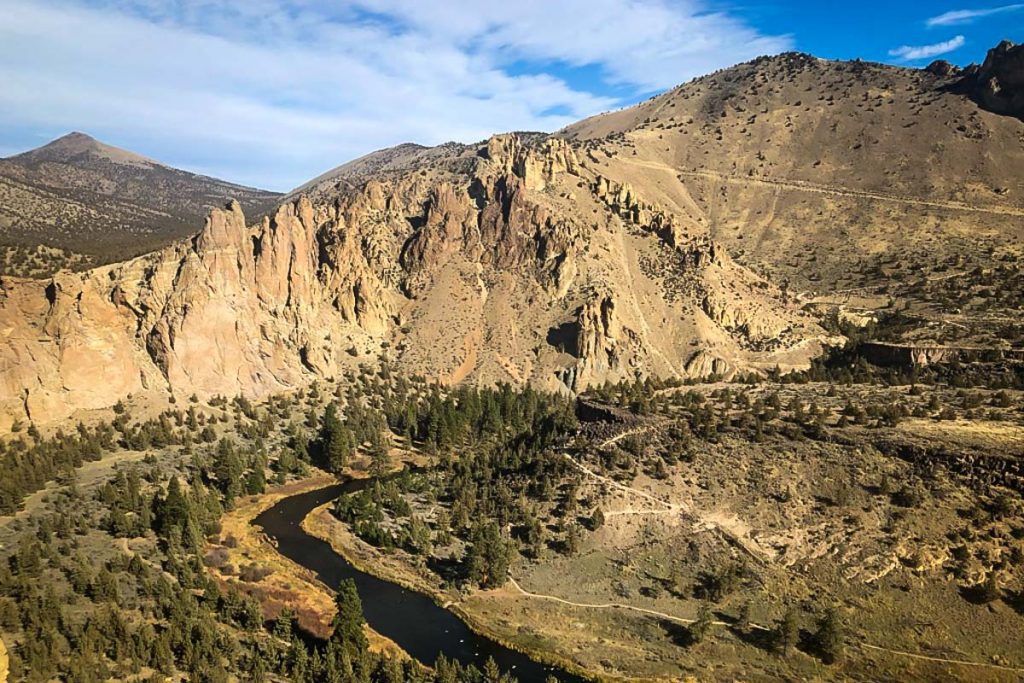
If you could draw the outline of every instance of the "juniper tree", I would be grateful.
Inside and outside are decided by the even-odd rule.
[[[795,648],[799,640],[799,625],[797,613],[793,608],[788,608],[784,614],[783,618],[777,623],[772,633],[772,640],[774,647],[780,654],[787,655]]]
[[[689,639],[691,644],[698,644],[704,640],[710,632],[714,622],[712,612],[710,606],[706,603],[702,603],[698,610],[695,621],[689,625],[688,630]]]
[[[819,621],[817,630],[814,636],[814,644],[822,658],[825,662],[830,664],[836,662],[842,657],[844,650],[844,630],[837,610],[829,609]]]

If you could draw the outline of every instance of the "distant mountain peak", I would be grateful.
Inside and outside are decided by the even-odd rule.
[[[74,144],[82,142],[89,143],[99,143],[96,139],[85,133],[78,131],[73,131],[52,141],[49,145],[68,144]]]
[[[106,144],[75,130],[40,147],[0,161],[0,273],[40,277],[65,267],[79,268],[122,260],[161,247],[200,230],[210,209],[233,199],[244,203],[251,216],[257,217],[277,204],[280,194],[246,187],[161,164],[135,153]],[[48,249],[46,256],[32,257],[42,246]]]
[[[114,163],[138,166],[163,166],[159,162],[130,151],[106,144],[85,133],[73,131],[33,150],[11,157],[11,160],[33,163],[47,161],[68,163],[85,155],[101,158]]]

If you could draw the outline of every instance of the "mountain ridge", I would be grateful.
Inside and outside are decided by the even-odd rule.
[[[167,166],[158,162],[128,150],[105,144],[85,133],[73,131],[39,147],[8,157],[7,160],[29,163],[39,163],[47,161],[67,162],[82,154],[92,154],[116,163]]]
[[[21,275],[46,276],[61,268],[79,269],[121,260],[158,248],[194,233],[209,209],[236,197],[251,205],[255,213],[272,208],[280,195],[173,168],[136,153],[105,144],[81,132],[72,132],[35,149],[0,160],[0,272]]]
[[[839,330],[892,318],[906,321],[892,333],[911,343],[1022,344],[1024,330],[1012,323],[1012,301],[973,296],[991,283],[1016,282],[1024,230],[1015,218],[1024,208],[1024,128],[1019,120],[989,112],[949,88],[951,77],[936,73],[788,54],[756,60],[691,81],[633,108],[588,119],[550,136],[500,134],[476,145],[401,146],[368,155],[320,176],[251,226],[238,203],[213,211],[197,235],[129,261],[35,283],[3,278],[0,323],[11,331],[1,345],[0,402],[7,421],[60,419],[78,408],[109,406],[126,393],[263,395],[388,358],[404,371],[446,382],[511,382],[573,393],[607,381],[653,377],[677,379],[803,368],[828,347],[843,343]],[[940,289],[949,270],[972,283],[960,303]],[[102,383],[88,368],[105,368]]]

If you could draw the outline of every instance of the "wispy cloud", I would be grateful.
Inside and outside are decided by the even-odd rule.
[[[1019,3],[989,8],[977,9],[954,10],[929,18],[926,22],[927,27],[937,27],[969,24],[978,19],[998,14],[1024,9],[1024,4]]]
[[[413,0],[0,0],[0,146],[38,145],[36,138],[12,130],[56,135],[76,128],[168,163],[274,189],[289,189],[326,169],[374,149],[407,141],[434,144],[450,140],[471,142],[503,130],[553,130],[579,118],[624,104],[622,97],[633,98],[745,59],[792,48],[790,37],[763,35],[731,14],[710,11],[706,0],[524,0],[514,3],[465,0],[429,3]]]
[[[889,55],[907,61],[912,61],[925,59],[937,56],[951,52],[963,46],[966,41],[964,35],[959,35],[949,40],[929,45],[917,46],[903,46],[889,51]]]

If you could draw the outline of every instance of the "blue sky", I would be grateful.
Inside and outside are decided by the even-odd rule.
[[[287,190],[332,167],[369,151],[406,141],[434,144],[450,140],[469,142],[506,130],[554,130],[585,116],[632,103],[704,73],[761,55],[796,49],[831,59],[859,58],[918,67],[940,57],[962,65],[982,58],[1000,39],[1024,40],[1024,3],[937,0],[839,2],[800,0],[430,0],[0,0],[0,157],[31,148],[74,129],[176,166],[268,189]]]

